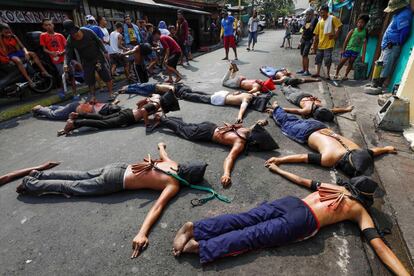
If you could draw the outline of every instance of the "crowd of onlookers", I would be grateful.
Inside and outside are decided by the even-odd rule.
[[[181,79],[176,67],[184,62],[188,65],[192,58],[191,49],[194,39],[192,33],[182,11],[178,10],[176,24],[167,26],[165,22],[161,21],[155,26],[143,19],[136,20],[136,25],[130,15],[124,15],[124,22],[116,22],[111,33],[107,27],[108,23],[104,17],[87,15],[85,19],[86,25],[79,27],[69,20],[65,21],[63,25],[66,36],[54,31],[54,25],[51,19],[46,18],[42,20],[42,27],[44,32],[40,34],[40,45],[48,56],[59,76],[65,75],[76,94],[76,81],[83,80],[89,87],[93,96],[97,78],[105,82],[112,98],[112,77],[117,76],[117,68],[123,67],[125,74],[129,81],[145,82],[149,75],[153,74],[156,66],[166,67],[169,77],[168,81],[172,82],[171,75],[175,74],[177,77],[176,81]],[[31,60],[35,62],[44,76],[50,76],[37,54],[28,50],[14,33],[8,24],[0,22],[0,64],[14,64],[32,87],[36,85],[31,79],[24,66],[24,62]],[[136,56],[142,54],[143,49],[148,49],[141,59]]]

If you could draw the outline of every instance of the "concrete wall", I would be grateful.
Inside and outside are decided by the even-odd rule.
[[[398,90],[397,95],[397,96],[409,99],[410,103],[410,123],[414,125],[414,51],[411,51],[411,54],[406,66],[406,68],[402,77],[401,84]]]

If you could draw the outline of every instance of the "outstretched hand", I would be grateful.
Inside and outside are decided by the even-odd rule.
[[[50,169],[59,165],[61,163],[58,161],[49,161],[43,164],[38,168],[41,170],[45,170]]]
[[[273,157],[269,159],[265,162],[265,166],[268,167],[273,164],[276,165],[276,166],[281,164],[281,163],[280,159],[276,157]]]
[[[225,174],[225,176],[224,174],[221,178],[221,183],[225,189],[227,187],[231,184],[231,178],[230,176]]]
[[[131,259],[136,258],[142,253],[142,251],[146,249],[149,243],[149,241],[147,237],[143,235],[137,234],[133,240],[132,248],[133,252],[132,251]]]
[[[280,169],[275,163],[267,163],[266,161],[265,166],[266,167],[271,171],[275,173],[277,173],[281,170]]]

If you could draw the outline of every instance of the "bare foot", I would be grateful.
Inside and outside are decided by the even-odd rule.
[[[184,247],[183,252],[186,253],[199,253],[199,243],[193,239],[190,239],[186,244]]]
[[[68,135],[72,132],[71,131],[75,129],[73,120],[69,119],[68,118],[66,125],[64,129],[57,132],[57,135],[60,136],[64,135]]]
[[[278,107],[278,102],[276,101],[275,100],[272,104],[272,108],[274,109]]]
[[[173,244],[173,255],[177,257],[181,254],[186,244],[193,236],[193,223],[191,222],[186,222],[177,233],[174,239]]]
[[[34,112],[38,110],[44,106],[41,105],[37,105],[35,106],[31,109],[33,113]]]
[[[79,114],[75,112],[71,112],[69,115],[69,119],[73,120],[78,118],[78,116]]]

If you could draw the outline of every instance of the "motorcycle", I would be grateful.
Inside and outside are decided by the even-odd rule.
[[[0,64],[0,97],[18,97],[22,100],[24,92],[26,88],[30,88],[31,91],[42,94],[48,92],[52,89],[54,82],[53,77],[47,77],[43,76],[38,68],[31,61],[27,61],[23,64],[33,82],[35,85],[34,87],[30,87],[27,81],[20,72],[17,67],[13,63],[5,64]],[[40,32],[33,32],[28,34],[28,38],[32,45],[36,45],[36,37],[39,42]],[[38,54],[40,46],[37,46],[36,49],[30,48],[30,50],[34,50]],[[44,64],[47,69],[51,66],[45,63]],[[43,58],[39,56],[43,63]],[[34,38],[31,42],[30,40]]]

